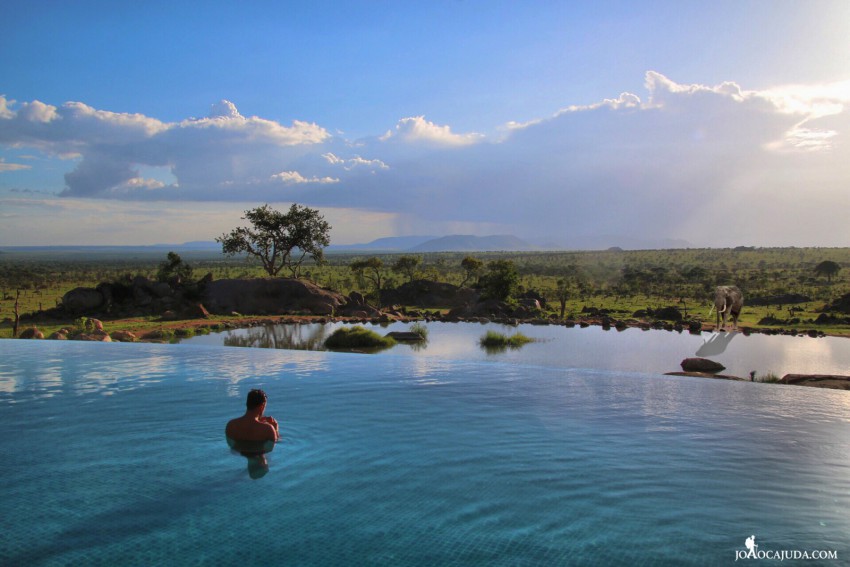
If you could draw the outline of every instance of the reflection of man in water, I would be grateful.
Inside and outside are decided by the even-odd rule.
[[[253,389],[248,394],[246,404],[246,411],[243,416],[229,421],[226,427],[226,437],[236,442],[252,442],[275,441],[279,440],[278,422],[272,417],[263,415],[266,405],[267,397],[263,390]]]

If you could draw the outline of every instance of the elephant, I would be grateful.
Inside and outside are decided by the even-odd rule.
[[[737,331],[737,324],[739,316],[743,306],[744,297],[741,291],[737,286],[718,286],[715,291],[715,297],[713,311],[716,307],[716,324],[715,331],[721,331],[725,329],[727,318],[730,314],[733,325],[733,329]]]

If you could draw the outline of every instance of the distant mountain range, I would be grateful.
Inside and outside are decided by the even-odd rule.
[[[472,235],[451,235],[442,237],[430,236],[413,236],[381,238],[368,243],[347,245],[332,245],[327,248],[328,252],[421,253],[446,251],[467,252],[504,251],[509,252],[555,250],[603,250],[615,247],[628,250],[649,249],[687,248],[692,246],[688,241],[671,239],[645,240],[637,238],[612,235],[581,239],[569,242],[555,242],[551,240],[542,240],[527,241],[511,235],[476,236]]]
[[[480,236],[468,235],[451,235],[442,237],[428,236],[414,236],[381,238],[364,244],[342,245],[331,245],[326,251],[331,252],[351,252],[364,251],[394,253],[405,252],[417,253],[453,251],[462,252],[507,251],[527,251],[538,249],[515,236],[509,235]]]
[[[685,248],[692,247],[688,241],[670,239],[648,240],[613,235],[576,240],[566,243],[539,240],[530,242],[511,235],[498,235],[484,236],[464,235],[434,236],[421,235],[380,238],[367,243],[346,245],[330,245],[325,251],[329,253],[419,253],[442,252],[514,252],[542,250],[603,250],[614,247],[627,250]],[[150,253],[168,251],[203,253],[221,251],[221,244],[214,241],[192,241],[179,244],[166,244],[126,246],[3,246],[1,250],[23,252],[129,252]]]

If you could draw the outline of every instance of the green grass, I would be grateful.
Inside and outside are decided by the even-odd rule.
[[[494,331],[488,331],[480,340],[481,347],[492,348],[498,349],[505,348],[518,348],[535,340],[520,333],[516,333],[510,336]]]
[[[325,342],[325,347],[332,350],[371,349],[382,349],[392,347],[397,343],[391,338],[382,336],[374,331],[365,328],[361,326],[354,326],[352,327],[342,327],[336,330]]]
[[[760,375],[756,376],[755,381],[765,383],[778,383],[780,379],[777,375],[771,372],[766,373],[768,374]]]
[[[687,318],[714,323],[714,316],[709,316],[714,285],[734,283],[746,292],[740,325],[749,328],[815,330],[835,335],[850,335],[850,324],[814,324],[823,306],[850,291],[850,248],[831,248],[679,249],[672,250],[474,253],[481,261],[510,260],[518,266],[522,290],[535,290],[548,299],[548,315],[561,313],[556,291],[558,279],[568,280],[569,295],[564,316],[569,319],[579,318],[584,306],[612,310],[612,319],[629,319],[639,309],[675,306],[687,309]],[[95,287],[98,283],[141,274],[152,279],[165,255],[160,252],[93,253],[89,251],[5,251],[0,256],[0,338],[11,337],[16,299],[20,316],[36,314],[56,306],[66,292],[78,286]],[[349,266],[353,260],[367,256],[329,253],[325,266],[304,265],[305,273],[319,284],[345,294],[355,290],[365,293],[371,290],[365,282],[359,282]],[[193,267],[196,278],[211,272],[214,279],[264,276],[256,262],[224,257],[218,252],[181,252],[181,257]],[[459,284],[464,276],[460,263],[468,253],[434,253],[423,255],[422,274],[438,281]],[[811,302],[793,306],[801,311],[789,311],[790,305],[762,307],[751,306],[750,299],[793,292],[810,296]],[[843,269],[829,281],[813,273],[816,265],[824,260],[836,261]],[[46,335],[70,321],[40,321],[35,323]],[[403,278],[387,269],[386,286],[400,285]],[[758,323],[768,315],[781,322],[771,325]],[[399,255],[379,255],[387,266]],[[20,329],[33,325],[32,320],[23,320]],[[109,330],[109,316],[100,317]],[[153,322],[133,327],[154,327]],[[423,311],[431,315],[433,306]],[[697,267],[704,272],[694,276]]]

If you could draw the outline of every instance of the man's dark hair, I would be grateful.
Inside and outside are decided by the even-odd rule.
[[[267,401],[267,397],[264,391],[260,389],[252,389],[248,394],[246,404],[247,409],[253,409],[261,405]]]

